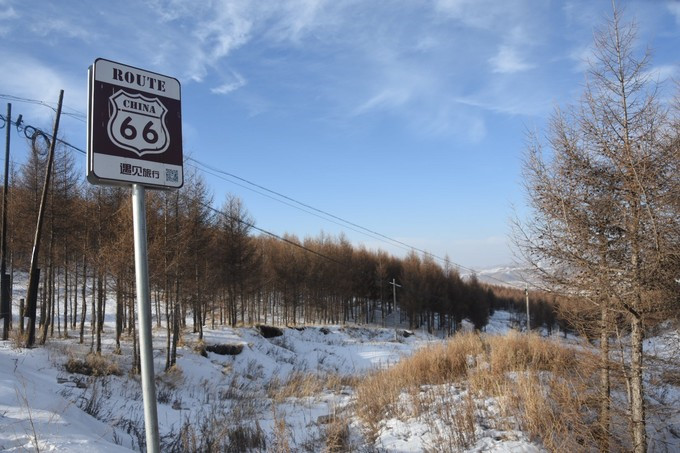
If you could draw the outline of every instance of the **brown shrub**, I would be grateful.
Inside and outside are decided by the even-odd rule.
[[[283,334],[283,330],[277,327],[258,324],[260,325],[256,325],[256,328],[261,335],[265,338],[272,338],[284,335]]]
[[[114,375],[119,376],[122,374],[117,364],[98,354],[88,354],[84,360],[74,358],[74,357],[69,358],[65,365],[65,370],[70,373],[74,373],[91,376],[103,376]]]
[[[214,345],[209,345],[205,346],[205,351],[215,353],[219,355],[239,355],[243,350],[243,344],[216,344]]]

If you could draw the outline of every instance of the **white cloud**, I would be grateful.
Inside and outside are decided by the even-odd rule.
[[[51,105],[56,104],[60,90],[64,89],[64,104],[74,106],[86,106],[86,84],[67,78],[61,73],[42,61],[26,56],[4,52],[0,52],[0,61],[3,61],[3,78],[0,89],[4,94],[42,101]],[[42,106],[34,106],[30,104],[22,104],[21,110],[24,116],[37,122],[49,120],[55,112]]]
[[[13,7],[11,5],[4,8],[0,8],[0,20],[7,20],[14,19],[18,17],[18,15]]]
[[[232,75],[235,80],[225,83],[217,87],[211,89],[212,93],[225,95],[237,90],[242,87],[246,85],[247,82],[244,77],[239,74],[235,72],[232,72]]]
[[[328,27],[334,20],[334,15],[330,10],[330,6],[335,2],[329,2],[325,0],[295,0],[297,1],[281,2],[279,4],[278,19],[274,24],[268,35],[272,36],[281,41],[289,41],[298,43],[309,33],[314,31],[322,25]]]
[[[678,65],[662,65],[658,66],[655,66],[651,68],[642,75],[648,78],[652,81],[657,82],[661,82],[673,79],[678,74],[679,70]]]
[[[680,24],[680,3],[676,1],[670,1],[666,3],[666,6],[669,12],[674,16],[677,23]]]
[[[387,109],[401,106],[408,101],[411,96],[407,87],[400,89],[397,87],[391,87],[380,91],[355,109],[355,115],[360,115],[373,110]]]
[[[9,25],[14,18],[15,20],[18,16],[15,9],[10,5],[5,5],[5,1],[0,1],[0,37],[9,34],[12,29],[10,25]]]
[[[435,4],[439,13],[464,24],[471,27],[486,29],[492,29],[498,21],[500,17],[508,17],[513,5],[515,8],[519,6],[511,2],[499,2],[492,0],[437,0]]]
[[[502,113],[534,111],[518,100],[523,95],[498,84],[505,74],[515,74],[534,68],[536,40],[546,8],[523,0],[503,3],[492,0],[439,0],[434,3],[407,3],[398,8],[376,2],[317,0],[293,0],[278,2],[245,2],[238,0],[187,3],[181,0],[149,0],[145,2],[127,1],[121,5],[105,7],[86,15],[74,13],[81,5],[65,4],[66,12],[54,6],[33,30],[29,18],[16,21],[15,30],[25,29],[37,45],[51,39],[50,47],[65,49],[59,56],[61,63],[83,65],[82,53],[91,58],[101,56],[177,76],[183,81],[202,83],[215,95],[239,92],[238,101],[253,114],[277,109],[314,111],[320,117],[349,119],[376,112],[401,118],[410,128],[437,135],[455,134],[477,142],[487,135],[484,113],[468,106],[473,105]],[[29,8],[17,2],[14,6],[19,15],[27,15]],[[301,102],[285,103],[277,97],[294,95]],[[271,83],[258,83],[270,79],[277,85],[275,94]],[[492,71],[478,70],[491,65]],[[104,47],[106,55],[98,55]]]
[[[64,18],[59,18],[51,17],[50,19],[38,22],[31,25],[31,30],[36,36],[47,37],[58,35],[61,37],[74,38],[86,40],[92,37],[92,31],[84,28],[84,27]]]
[[[574,72],[583,73],[589,69],[590,63],[594,61],[595,57],[593,45],[588,44],[572,49],[568,56],[574,63]]]
[[[533,68],[535,66],[524,61],[519,54],[517,49],[506,45],[501,45],[497,54],[493,57],[489,59],[489,63],[493,66],[493,72],[505,74],[509,74],[526,71]]]

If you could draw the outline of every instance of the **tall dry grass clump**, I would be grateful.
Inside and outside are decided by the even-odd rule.
[[[295,371],[283,379],[275,378],[274,376],[267,387],[267,393],[270,398],[279,404],[290,398],[314,398],[320,396],[324,390],[339,392],[344,388],[353,386],[355,378],[351,376],[345,376],[333,373],[326,374],[320,373]]]
[[[273,378],[268,387],[267,392],[270,398],[279,403],[283,402],[286,398],[304,398],[317,396],[324,390],[325,384],[324,380],[318,375],[313,373],[293,372],[284,379]]]
[[[494,372],[523,371],[527,370],[540,371],[553,371],[563,369],[574,369],[580,361],[579,356],[582,351],[567,347],[557,341],[543,338],[535,334],[521,334],[515,331],[511,331],[506,336],[487,336],[485,340],[489,345],[488,349],[489,353],[488,361],[491,368]]]
[[[84,360],[74,357],[70,357],[64,365],[65,370],[70,373],[75,373],[90,376],[106,376],[113,375],[120,376],[122,373],[117,363],[108,357],[91,353],[86,356]]]
[[[431,432],[437,434],[436,444],[440,446],[447,441],[456,448],[468,448],[476,442],[476,425],[482,425],[510,431],[519,430],[552,451],[584,450],[589,445],[596,445],[593,439],[593,424],[596,408],[598,360],[591,352],[532,334],[528,335],[512,332],[503,336],[489,336],[470,333],[458,335],[444,344],[421,350],[392,368],[374,373],[361,382],[357,389],[356,412],[365,425],[369,439],[377,437],[382,421],[393,417],[405,419],[416,417],[431,425]],[[487,411],[483,401],[493,397],[499,410]],[[450,430],[447,425],[456,426]]]
[[[467,376],[469,365],[476,363],[476,357],[483,352],[483,343],[478,334],[466,333],[457,336],[452,340],[445,343],[421,349],[411,357],[400,362],[391,368],[373,373],[360,382],[356,389],[357,401],[356,411],[361,420],[366,424],[368,438],[374,437],[377,433],[380,423],[383,419],[399,415],[421,406],[421,401],[412,398],[402,403],[400,397],[403,392],[417,397],[419,387],[426,385],[438,385],[456,381]]]

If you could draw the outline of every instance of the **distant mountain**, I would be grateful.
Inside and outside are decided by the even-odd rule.
[[[483,269],[478,269],[475,274],[480,282],[496,285],[504,285],[523,288],[528,281],[530,288],[532,279],[530,268],[525,266],[511,265],[502,265]],[[471,277],[472,273],[468,271],[461,273],[461,277],[466,278]]]

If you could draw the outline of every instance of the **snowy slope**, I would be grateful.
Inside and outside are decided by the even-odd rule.
[[[198,433],[209,427],[205,420],[231,427],[223,435],[228,438],[236,428],[262,439],[259,451],[272,447],[284,436],[291,451],[321,451],[324,434],[329,428],[324,421],[341,414],[349,418],[351,444],[360,451],[363,447],[362,428],[357,418],[352,415],[353,388],[342,382],[343,377],[358,377],[374,368],[388,367],[426,345],[442,341],[419,330],[412,336],[395,341],[395,329],[351,325],[341,326],[309,327],[300,330],[284,327],[282,337],[264,339],[255,328],[233,328],[205,329],[204,344],[243,345],[242,353],[234,356],[209,353],[204,357],[195,351],[199,343],[196,334],[186,333],[178,350],[177,367],[165,373],[165,330],[154,330],[154,351],[160,432],[165,451],[182,448],[172,442],[183,429]],[[122,375],[94,378],[66,372],[63,365],[72,357],[84,357],[89,350],[89,338],[80,346],[75,338],[49,340],[46,346],[29,350],[17,348],[12,341],[0,342],[0,451],[40,451],[109,452],[139,450],[144,438],[141,390],[138,376],[130,376],[131,346],[129,340],[124,342],[122,355],[114,355],[112,340],[113,325],[107,321],[105,329],[104,356],[122,371]],[[436,435],[419,419],[408,420],[386,419],[373,446],[378,452],[417,452],[431,450],[437,441]],[[499,432],[480,424],[475,428],[477,441],[468,451],[525,452],[542,451],[540,446],[530,441],[520,432]],[[647,340],[646,349],[665,360],[672,359],[679,346],[677,331],[669,326],[663,336]],[[309,395],[302,394],[303,382],[292,385],[297,394],[274,395],[270,388],[285,388],[286,381],[312,373],[328,381],[336,379],[339,384],[324,382]],[[503,334],[509,330],[510,313],[496,311],[486,329],[488,334]],[[665,386],[653,389],[654,397],[672,404],[679,403],[677,387]],[[449,387],[451,405],[460,403],[465,394],[465,389]],[[493,412],[497,403],[490,398],[481,411]],[[665,439],[671,445],[680,445],[668,430]],[[680,422],[674,413],[673,424]],[[663,424],[665,420],[651,420]]]
[[[308,327],[303,330],[285,329],[282,337],[265,339],[253,328],[205,330],[205,344],[242,344],[244,352],[235,356],[208,354],[207,359],[193,351],[198,339],[194,334],[186,335],[175,370],[163,373],[165,333],[157,330],[154,342],[155,367],[157,371],[158,413],[162,443],[168,444],[187,423],[197,425],[209,414],[218,410],[241,417],[241,421],[253,420],[271,445],[278,420],[283,419],[294,450],[314,444],[324,427],[317,421],[347,407],[352,401],[351,389],[335,392],[321,390],[316,396],[305,398],[288,398],[275,402],[267,396],[267,388],[273,380],[284,381],[296,373],[318,373],[323,376],[358,376],[374,368],[389,366],[423,346],[439,340],[419,331],[413,336],[395,341],[393,329],[373,328],[357,326],[329,326],[327,335],[319,327]],[[110,355],[114,345],[105,342],[105,355],[125,372],[121,375],[95,379],[65,372],[64,365],[70,356],[83,357],[89,349],[89,345],[78,345],[76,339],[52,340],[46,346],[29,350],[16,348],[11,342],[0,342],[0,451],[34,450],[36,441],[40,451],[97,451],[108,452],[138,450],[143,436],[143,415],[139,377],[128,377],[130,346],[125,344],[122,356]],[[427,437],[418,432],[418,426],[400,424],[395,421],[379,442],[384,451],[423,451]],[[355,443],[360,444],[360,428],[355,419]],[[503,451],[514,451],[520,444],[513,440]],[[488,447],[499,442],[488,439],[480,444]],[[524,442],[527,451],[535,451],[529,443]],[[85,412],[92,412],[99,420]]]

